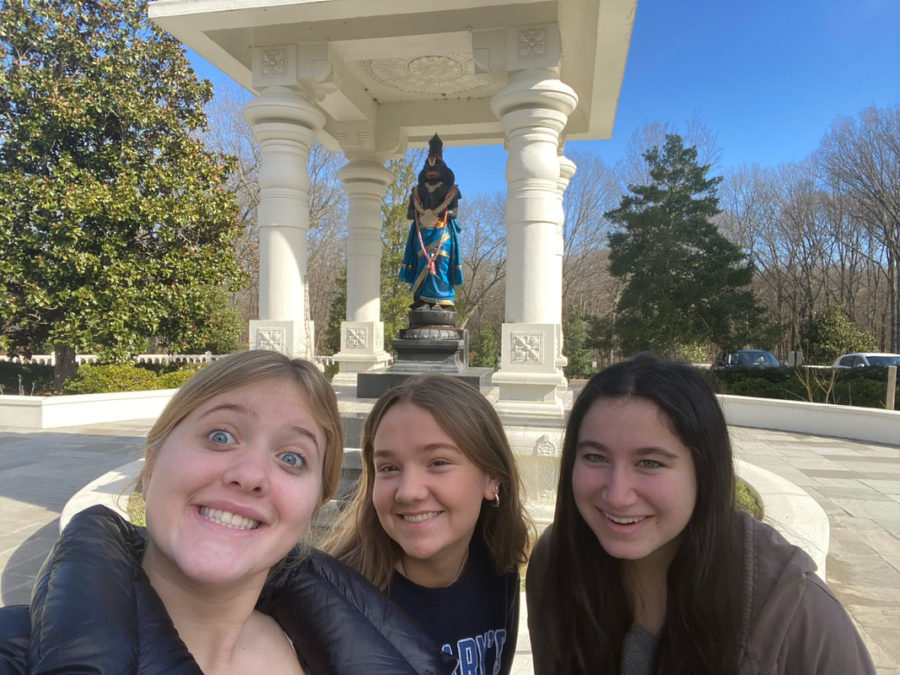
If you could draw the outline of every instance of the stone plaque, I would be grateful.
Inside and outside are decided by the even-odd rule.
[[[544,356],[543,333],[533,333],[513,332],[510,334],[511,342],[511,363],[519,365],[532,364],[542,365],[544,361]]]

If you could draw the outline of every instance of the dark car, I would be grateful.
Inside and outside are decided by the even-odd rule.
[[[744,349],[724,354],[717,360],[715,364],[717,368],[740,367],[780,367],[784,365],[776,356],[769,351],[763,350]]]

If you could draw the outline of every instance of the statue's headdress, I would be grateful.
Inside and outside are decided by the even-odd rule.
[[[436,132],[433,137],[429,141],[429,160],[433,157],[442,159],[442,154],[443,142]]]
[[[450,186],[454,185],[455,179],[454,174],[444,162],[442,155],[443,143],[437,133],[429,140],[429,153],[424,166],[417,177],[420,184],[427,182],[432,183],[442,182]]]

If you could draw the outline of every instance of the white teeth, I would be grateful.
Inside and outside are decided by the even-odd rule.
[[[207,519],[218,524],[235,529],[244,530],[255,529],[259,527],[260,522],[236,514],[204,506],[200,508],[200,514]]]
[[[421,522],[433,517],[439,515],[440,512],[435,511],[431,512],[417,514],[404,514],[401,516],[405,521],[410,522]]]
[[[604,516],[615,523],[624,525],[633,524],[641,521],[647,518],[644,516],[628,518],[622,518],[614,516],[608,513],[604,512]]]

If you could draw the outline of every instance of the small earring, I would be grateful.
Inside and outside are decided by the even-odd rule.
[[[497,508],[500,506],[499,485],[495,490],[493,499],[489,502],[492,507]]]

